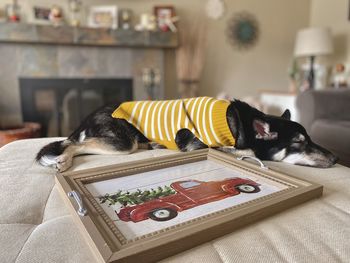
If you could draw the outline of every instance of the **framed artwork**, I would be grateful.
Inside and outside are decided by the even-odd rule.
[[[175,25],[174,24],[173,17],[175,17],[175,8],[172,6],[155,6],[154,9],[154,14],[157,20],[158,26],[158,28],[162,30],[163,31],[168,31],[170,30],[176,31]]]
[[[118,26],[118,10],[117,6],[92,6],[94,7],[90,7],[88,18],[88,25],[89,27],[100,28],[109,28],[116,29]]]
[[[45,7],[40,7],[34,6],[33,9],[33,14],[34,22],[40,24],[51,24],[50,17],[51,8]]]
[[[119,260],[126,262],[152,262],[182,251],[230,232],[237,228],[290,207],[321,195],[322,186],[286,175],[245,161],[237,160],[231,155],[211,149],[186,153],[175,154],[169,156],[74,172],[59,173],[56,178],[60,191],[79,225],[82,233],[96,256],[98,262],[111,262]]]
[[[119,27],[124,30],[128,30],[131,29],[132,25],[133,13],[131,9],[128,9],[124,8],[119,11]]]

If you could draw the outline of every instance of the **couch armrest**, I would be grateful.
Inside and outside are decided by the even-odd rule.
[[[296,102],[296,106],[299,113],[299,118],[300,122],[305,128],[310,133],[311,126],[314,120],[324,118],[322,119],[345,120],[350,120],[350,89],[334,89],[332,90],[309,90],[302,93],[298,95]]]

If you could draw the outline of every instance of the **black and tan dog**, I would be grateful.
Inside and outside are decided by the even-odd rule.
[[[224,151],[239,154],[251,154],[263,160],[279,161],[294,164],[325,168],[329,167],[335,164],[337,158],[327,150],[312,142],[305,130],[301,125],[290,120],[290,114],[288,110],[280,117],[267,115],[239,100],[235,100],[231,102],[205,97],[184,100],[122,103],[119,107],[108,106],[98,110],[86,118],[84,122],[65,140],[51,143],[42,148],[35,159],[45,166],[53,166],[59,171],[64,171],[71,167],[74,156],[85,154],[128,154],[140,149],[168,148],[183,151],[190,151],[210,147],[214,147]]]

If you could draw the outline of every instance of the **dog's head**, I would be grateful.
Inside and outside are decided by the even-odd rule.
[[[325,168],[329,167],[336,163],[337,158],[329,151],[318,145],[313,142],[302,125],[296,122],[290,120],[290,113],[288,109],[281,117],[267,115],[261,112],[245,103],[238,101],[233,102],[237,115],[239,119],[237,124],[240,128],[238,133],[245,138],[236,141],[242,144],[243,148],[251,148],[257,157],[263,160],[268,160],[279,161],[293,164]]]

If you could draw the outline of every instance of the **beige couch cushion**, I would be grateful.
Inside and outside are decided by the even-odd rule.
[[[220,238],[164,260],[163,262],[206,262],[210,263],[223,262],[314,262],[346,262],[350,257],[350,252],[348,243],[350,239],[350,169],[339,165],[329,169],[319,169],[288,165],[280,163],[266,162],[273,168],[287,172],[301,178],[307,179],[326,185],[323,197],[288,210]],[[15,142],[0,148],[0,262],[96,262],[79,232],[58,193],[57,189],[54,185],[54,170],[37,165],[33,160],[38,149],[54,139],[34,139]],[[75,159],[73,170],[78,170],[133,160],[170,154],[175,153],[168,150],[142,151],[128,156],[82,156]]]

